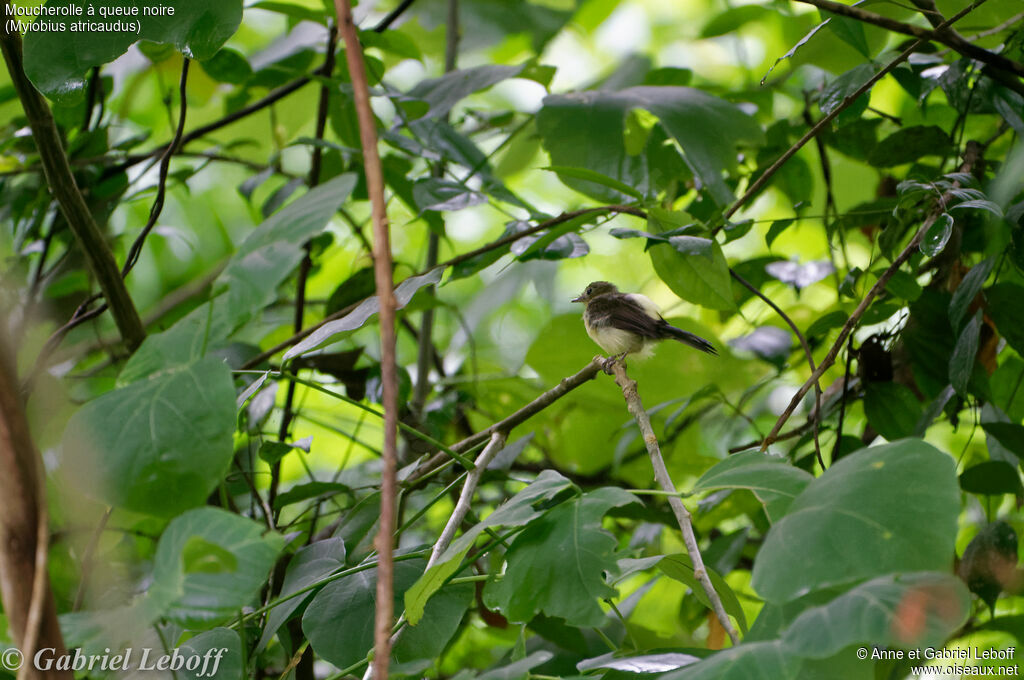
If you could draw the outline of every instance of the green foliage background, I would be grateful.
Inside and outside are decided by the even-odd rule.
[[[447,1],[419,0],[387,22],[392,3],[356,7],[380,138],[398,290],[402,485],[397,540],[395,677],[904,678],[912,661],[858,659],[856,649],[1008,648],[1024,639],[1017,540],[1024,447],[1024,95],[1024,22],[1018,0],[987,0],[954,25],[983,55],[927,41],[861,97],[850,96],[912,43],[908,36],[796,2],[724,3],[717,0],[452,0],[460,18],[456,68],[445,74]],[[48,98],[79,188],[122,264],[160,193],[159,162],[179,123],[179,81],[188,55],[184,134],[169,160],[165,202],[126,282],[149,333],[139,349],[126,351],[108,314],[54,335],[98,288],[50,191],[9,73],[0,72],[0,297],[47,476],[52,532],[50,575],[66,641],[85,650],[150,646],[231,649],[218,677],[360,677],[372,645],[381,436],[381,384],[366,187],[350,77],[333,38],[334,3],[318,0],[180,2],[172,20],[145,20],[142,37],[34,32],[24,36],[25,72]],[[409,476],[432,454],[484,430],[587,365],[596,352],[570,299],[598,278],[652,297],[673,324],[710,339],[718,358],[665,342],[651,360],[629,363],[673,477],[692,513],[704,558],[743,643],[732,647],[708,607],[664,496],[656,494],[644,444],[612,380],[601,374],[517,426],[481,484],[459,538],[429,570],[426,560],[458,496],[464,470],[451,460],[424,480]],[[817,365],[833,352],[817,407],[813,389],[763,453],[757,450],[810,371],[801,338]],[[872,14],[930,30],[928,3],[861,5]],[[816,121],[840,113],[777,171],[769,169]],[[963,0],[943,0],[933,7],[945,19],[968,7]],[[839,333],[853,313],[851,342]],[[331,318],[310,337],[295,335]]]

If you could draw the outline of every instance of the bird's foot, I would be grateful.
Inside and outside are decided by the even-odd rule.
[[[624,353],[604,358],[602,362],[602,370],[609,375],[613,375],[613,368],[616,363],[624,363],[625,357],[629,352],[622,352]]]

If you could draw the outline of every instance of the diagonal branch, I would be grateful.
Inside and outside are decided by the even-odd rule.
[[[1005,56],[974,45],[948,26],[952,22],[943,22],[937,12],[929,11],[925,12],[926,16],[935,28],[931,29],[906,23],[868,11],[856,6],[842,4],[833,0],[795,0],[803,3],[812,5],[828,12],[878,26],[885,29],[927,41],[937,42],[950,48],[962,55],[1024,78],[1024,65]]]
[[[616,383],[621,389],[629,411],[638,424],[650,457],[656,481],[666,494],[671,508],[680,527],[686,548],[694,569],[694,575],[701,584],[706,595],[719,622],[728,634],[734,646],[739,644],[739,637],[712,583],[705,567],[693,529],[691,516],[680,498],[662,457],[659,445],[648,415],[644,409],[637,390],[637,383],[628,377],[624,361],[612,361],[610,367]]]
[[[727,220],[746,204],[764,188],[777,171],[805,145],[819,134],[844,110],[862,95],[869,91],[876,83],[907,59],[923,45],[926,39],[920,37],[853,93],[848,95],[830,112],[825,116],[777,159],[760,177],[751,184],[744,194],[725,210],[722,219]],[[943,23],[943,27],[949,26],[958,21],[987,0],[977,0]],[[714,231],[715,233],[723,227],[719,226]]]
[[[46,101],[29,80],[24,71],[21,38],[20,34],[8,31],[6,23],[0,30],[0,44],[14,88],[20,100],[29,123],[49,187],[72,231],[113,313],[114,319],[122,338],[129,349],[134,350],[145,337],[144,327],[120,275],[115,259],[74,178],[51,111]],[[9,0],[4,0],[4,7],[9,9]]]
[[[917,250],[923,236],[944,211],[944,207],[952,198],[951,192],[959,187],[959,182],[954,182],[953,187],[937,199],[935,207],[909,242],[888,268],[881,275],[841,328],[838,336],[827,354],[810,376],[793,397],[771,431],[761,444],[762,452],[775,441],[784,425],[811,387],[835,361],[842,347],[875,297],[881,292],[895,273]],[[968,143],[960,173],[968,173],[980,159],[981,147],[975,143]]]

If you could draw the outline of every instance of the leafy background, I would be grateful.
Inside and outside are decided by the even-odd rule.
[[[1024,193],[1022,18],[1016,0],[987,0],[955,25],[966,40],[1011,64],[927,42],[862,96],[848,98],[910,43],[909,37],[800,3],[456,0],[461,40],[445,35],[448,2],[421,0],[389,17],[391,3],[356,7],[381,143],[398,288],[402,485],[396,555],[396,611],[405,614],[393,655],[395,677],[904,678],[909,660],[859,661],[857,647],[995,649],[1018,646],[1024,633],[1017,563],[1024,409]],[[27,34],[25,72],[48,98],[84,199],[122,264],[165,188],[167,197],[126,283],[149,333],[138,350],[125,349],[108,314],[53,336],[97,288],[66,221],[53,202],[9,74],[0,72],[0,252],[6,261],[0,289],[36,442],[46,466],[52,533],[49,572],[65,640],[88,651],[127,646],[230,648],[218,678],[361,676],[372,642],[381,439],[381,384],[366,192],[351,81],[331,33],[334,5],[318,0],[177,2],[173,21],[148,21],[141,43],[98,35]],[[732,647],[708,607],[663,496],[655,494],[643,443],[612,381],[601,374],[517,426],[486,473],[459,538],[428,571],[425,561],[457,499],[462,470],[450,462],[425,480],[410,474],[432,453],[482,431],[585,366],[596,351],[569,299],[598,278],[655,298],[671,322],[711,340],[720,357],[666,343],[650,361],[629,363],[678,487],[685,491],[711,577],[744,641]],[[800,337],[745,281],[789,316],[818,364],[835,347],[817,408],[813,390],[765,452],[757,449],[810,372]],[[928,3],[867,5],[874,14],[928,28]],[[189,56],[183,133],[161,180],[159,163],[179,121],[183,54]],[[839,113],[776,172],[768,169],[816,120]],[[839,333],[863,300],[851,343]],[[968,5],[948,0],[933,8],[947,18]],[[307,338],[295,334],[329,317],[333,320]],[[444,72],[448,46],[456,48],[457,68]]]

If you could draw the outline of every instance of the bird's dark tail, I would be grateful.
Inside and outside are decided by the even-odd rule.
[[[718,353],[714,346],[708,341],[693,333],[666,324],[663,329],[667,336],[686,344],[694,348],[713,355],[717,355]]]

